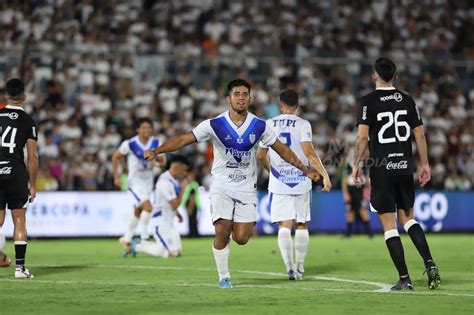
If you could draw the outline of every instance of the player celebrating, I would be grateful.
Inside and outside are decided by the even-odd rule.
[[[358,214],[364,225],[365,232],[370,238],[374,237],[370,228],[370,217],[366,209],[363,205],[364,197],[363,187],[357,187],[352,177],[353,150],[351,150],[349,157],[343,171],[341,183],[341,188],[346,208],[346,230],[344,235],[346,238],[350,238],[352,233],[352,227]],[[367,185],[367,181],[365,175],[361,178],[363,186]]]
[[[136,124],[137,135],[130,139],[123,141],[119,148],[113,155],[112,160],[115,186],[120,187],[121,184],[119,174],[119,161],[125,156],[127,156],[127,160],[128,176],[127,180],[128,184],[128,190],[134,200],[134,213],[128,224],[128,229],[123,237],[119,240],[126,253],[130,248],[130,244],[140,219],[141,219],[143,229],[140,237],[145,240],[149,238],[148,229],[148,225],[152,209],[152,205],[150,201],[150,196],[153,189],[153,177],[152,164],[144,158],[144,151],[157,148],[159,144],[159,140],[152,136],[153,130],[153,126],[152,121],[148,118],[140,118]],[[163,157],[160,157],[160,163],[164,162]]]
[[[173,224],[174,216],[178,216],[179,221],[182,222],[182,218],[177,209],[181,202],[183,194],[187,181],[183,180],[188,170],[189,161],[184,156],[176,155],[171,160],[169,170],[160,175],[155,187],[156,201],[154,206],[155,210],[153,217],[156,222],[154,230],[154,235],[156,242],[152,242],[142,241],[139,243],[132,242],[131,254],[135,255],[135,253],[144,253],[163,258],[174,257],[180,256],[182,252],[181,240],[179,232],[174,228]]]
[[[430,171],[427,155],[427,147],[420,114],[412,98],[408,95],[396,89],[393,85],[393,81],[396,77],[396,65],[388,58],[379,58],[374,65],[373,79],[376,86],[376,90],[362,98],[358,119],[358,137],[355,149],[355,159],[352,174],[354,180],[358,187],[362,185],[362,173],[359,164],[368,146],[371,161],[373,165],[370,169],[371,189],[371,210],[378,212],[384,230],[385,240],[392,259],[398,271],[400,277],[399,281],[391,290],[412,290],[413,286],[411,282],[405,261],[403,248],[396,225],[396,212],[398,212],[398,220],[407,232],[424,261],[428,278],[428,288],[435,289],[440,283],[440,277],[437,265],[433,261],[425,235],[421,227],[414,219],[413,205],[414,199],[413,163],[412,158],[411,135],[413,131],[420,159],[418,177],[422,188],[430,179]]]
[[[25,267],[25,259],[27,247],[26,214],[26,209],[29,203],[33,201],[36,196],[36,181],[38,164],[37,145],[37,131],[35,122],[24,110],[21,106],[26,99],[24,83],[18,79],[10,79],[6,86],[8,104],[0,112],[0,131],[2,140],[0,144],[0,232],[4,222],[6,207],[10,208],[14,225],[14,240],[16,260],[15,278],[33,278],[32,274]],[[27,154],[27,165],[25,165],[24,151],[25,145]],[[0,242],[4,244],[4,238],[0,235]],[[4,247],[0,243],[0,251]]]
[[[286,161],[295,166],[311,179],[315,180],[320,176],[314,171],[308,170],[291,150],[277,139],[276,135],[266,126],[265,122],[247,111],[251,99],[250,95],[251,89],[250,84],[244,80],[237,79],[230,82],[227,88],[227,101],[229,105],[229,110],[214,118],[203,121],[193,130],[170,139],[157,149],[145,152],[145,156],[150,160],[156,158],[159,154],[178,150],[187,145],[211,139],[214,147],[214,159],[212,170],[213,181],[210,190],[210,208],[216,232],[213,247],[213,252],[219,276],[219,288],[233,288],[228,267],[228,260],[230,252],[229,240],[232,233],[232,239],[241,246],[247,243],[252,234],[257,215],[256,208],[256,191],[257,173],[256,152],[258,148],[257,143],[261,142],[265,145],[271,147]]]
[[[304,261],[307,251],[309,240],[309,235],[307,225],[310,220],[310,205],[312,182],[301,171],[286,162],[273,150],[262,144],[257,157],[270,174],[269,185],[271,219],[273,223],[278,222],[278,243],[290,280],[295,280],[303,277],[304,271]],[[277,134],[280,140],[292,149],[304,165],[311,165],[323,178],[323,191],[330,191],[331,185],[329,176],[321,162],[312,142],[312,130],[309,122],[295,115],[298,107],[298,94],[293,90],[286,90],[280,94],[280,110],[282,114],[271,119],[267,120],[267,127]],[[296,226],[294,241],[294,247],[291,235],[291,231],[294,221]],[[295,250],[296,266],[293,259],[293,246]]]

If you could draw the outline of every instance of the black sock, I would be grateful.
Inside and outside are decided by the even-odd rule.
[[[373,236],[370,226],[370,221],[365,221],[363,222],[364,226],[365,232],[368,236],[372,237]]]
[[[346,228],[346,236],[351,236],[352,232],[352,229],[353,223],[347,223]]]
[[[430,251],[429,246],[426,239],[425,234],[421,227],[418,223],[417,223],[413,225],[408,229],[408,233],[413,243],[422,257],[425,264],[425,266],[430,262],[433,260]]]
[[[400,237],[399,236],[395,236],[387,239],[386,244],[393,262],[396,267],[400,277],[401,278],[408,276],[408,272],[404,256],[404,252]]]
[[[16,262],[16,266],[24,267],[25,263],[25,256],[27,247],[27,243],[26,242],[22,242],[19,244],[15,244]]]

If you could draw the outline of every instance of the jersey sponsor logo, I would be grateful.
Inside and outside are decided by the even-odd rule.
[[[386,166],[386,169],[389,170],[395,170],[406,169],[408,168],[408,164],[407,160],[402,160],[398,162],[395,162],[389,161]]]
[[[401,94],[397,92],[392,95],[391,95],[380,97],[380,101],[384,102],[390,100],[395,100],[396,102],[400,102],[404,99],[403,98]]]
[[[7,175],[11,174],[12,170],[12,167],[2,167],[4,168],[0,168],[0,175]]]
[[[10,112],[12,113],[4,113],[0,114],[0,116],[4,116],[8,117],[13,120],[16,120],[19,116],[19,114],[15,112]]]
[[[226,164],[226,168],[248,168],[250,164],[250,162],[248,161],[234,162],[228,161]]]
[[[239,182],[243,181],[247,179],[247,175],[245,175],[239,170],[238,170],[233,173],[228,175],[228,177],[231,181],[235,182]]]
[[[271,174],[277,179],[281,182],[292,188],[302,182],[306,181],[307,177],[303,175],[302,171],[293,167],[285,168],[281,168],[280,170],[274,169],[276,168],[271,167]]]
[[[235,160],[235,161],[239,163],[242,162],[242,159],[247,159],[251,158],[252,154],[251,151],[242,151],[232,148],[226,148],[225,151],[225,155],[228,156],[232,156]]]
[[[390,153],[388,156],[388,158],[395,157],[403,157],[404,155],[404,153]]]
[[[367,106],[363,106],[363,108],[362,119],[365,120],[367,119]]]

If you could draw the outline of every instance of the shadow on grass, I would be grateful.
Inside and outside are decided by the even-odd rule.
[[[36,267],[32,266],[33,267],[29,268],[34,275],[41,275],[43,276],[51,274],[57,274],[75,272],[90,268],[89,266],[79,265],[68,265],[66,266],[40,266]]]

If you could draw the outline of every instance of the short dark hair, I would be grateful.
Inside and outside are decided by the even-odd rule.
[[[227,86],[227,96],[230,96],[231,92],[234,87],[245,86],[248,90],[249,94],[251,91],[251,87],[250,83],[245,80],[241,79],[236,79],[229,82],[229,84]]]
[[[135,129],[136,129],[140,128],[142,124],[147,123],[151,125],[153,128],[153,123],[151,119],[147,117],[142,117],[144,118],[140,118],[135,121]]]
[[[6,90],[9,97],[13,99],[17,99],[24,94],[25,90],[25,86],[21,79],[13,78],[8,81],[6,85]]]
[[[298,93],[295,91],[291,89],[290,89],[282,92],[279,97],[281,102],[282,102],[286,105],[292,107],[294,107],[298,105]]]
[[[183,155],[175,154],[177,155],[172,155],[169,160],[168,164],[168,168],[174,163],[180,163],[185,165],[189,167],[190,167],[191,164],[188,158]]]
[[[380,57],[382,58],[377,59],[375,63],[374,64],[374,68],[377,74],[386,82],[392,81],[394,77],[396,72],[396,66],[394,62],[388,58],[384,57]]]

